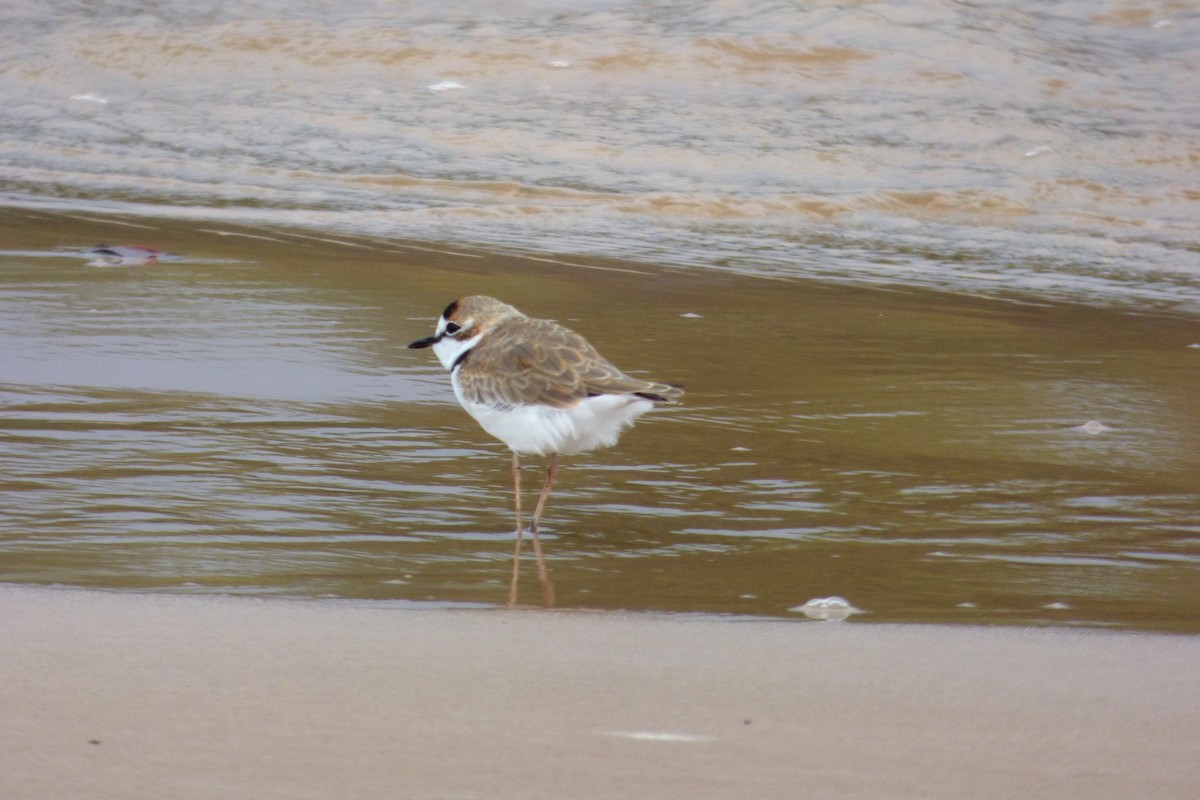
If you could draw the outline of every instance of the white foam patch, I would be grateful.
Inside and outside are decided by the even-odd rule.
[[[825,598],[815,598],[808,600],[805,604],[787,609],[791,612],[804,614],[807,618],[827,621],[842,621],[854,614],[863,613],[860,609],[856,608],[847,599],[837,596]]]
[[[713,740],[713,737],[701,734],[696,734],[660,731],[600,731],[602,735],[641,741],[664,742],[696,742]]]

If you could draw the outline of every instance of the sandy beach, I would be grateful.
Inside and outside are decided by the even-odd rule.
[[[1045,629],[910,626],[527,610],[413,610],[345,603],[130,594],[8,587],[0,589],[0,795],[9,800],[56,798],[630,798],[963,798],[1191,798],[1200,782],[1200,695],[1195,690],[1200,638]]]
[[[443,3],[47,2],[8,0],[0,51],[0,627],[0,800],[592,800],[988,800],[1200,799],[1200,191],[1200,14],[1195,3],[782,3],[766,0],[630,3]],[[505,608],[518,503],[532,517],[548,459],[525,457],[516,498],[510,451],[465,412],[439,359],[406,345],[432,335],[448,303],[483,294],[573,329],[629,375],[685,386],[684,402],[649,413],[613,447],[564,456],[540,524],[559,609]],[[864,611],[843,623],[806,620],[793,609],[835,595]],[[532,562],[523,564],[523,601],[538,602]]]

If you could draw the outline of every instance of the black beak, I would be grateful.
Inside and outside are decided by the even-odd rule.
[[[441,338],[436,336],[431,336],[426,338],[415,341],[407,345],[407,348],[412,349],[420,349],[427,348],[437,343]]]

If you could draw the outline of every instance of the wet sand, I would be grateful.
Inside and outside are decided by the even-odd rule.
[[[0,589],[0,763],[0,796],[7,798],[404,798],[730,798],[1192,797],[1200,780],[1200,695],[1195,690],[1200,638],[1044,629],[838,624],[642,614],[480,610],[414,610],[361,604],[124,594],[10,587]]]

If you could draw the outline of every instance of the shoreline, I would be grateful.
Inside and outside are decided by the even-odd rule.
[[[8,646],[0,652],[0,794],[6,798],[411,797],[495,798],[722,797],[1191,797],[1199,784],[1200,699],[1194,689],[1200,637],[1108,631],[750,620],[635,613],[519,610],[404,610],[312,601],[140,594],[0,586],[0,632]]]

